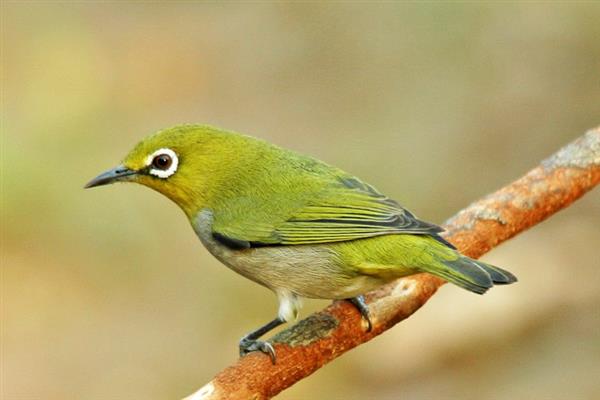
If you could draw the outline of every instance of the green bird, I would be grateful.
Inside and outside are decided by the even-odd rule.
[[[272,345],[258,338],[287,321],[296,320],[300,306],[299,297],[326,299],[346,299],[356,306],[371,328],[369,313],[363,294],[395,279],[418,273],[430,273],[472,292],[482,294],[495,284],[508,284],[517,281],[514,275],[502,269],[464,256],[438,234],[444,230],[435,224],[423,221],[372,186],[341,170],[316,159],[287,150],[256,138],[203,125],[183,125],[160,131],[144,139],[128,154],[120,165],[96,177],[87,184],[86,188],[118,182],[137,182],[161,193],[176,203],[185,213],[199,239],[211,254],[234,271],[272,290],[279,299],[278,315],[274,320],[243,337],[239,344],[240,356],[256,350],[268,353],[275,362],[275,353]]]

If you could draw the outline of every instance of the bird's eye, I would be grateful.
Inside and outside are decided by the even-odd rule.
[[[178,155],[173,150],[166,148],[161,148],[149,155],[146,160],[146,165],[148,168],[148,173],[159,178],[164,179],[168,178],[177,171],[179,163]]]
[[[172,157],[167,154],[161,154],[156,156],[155,156],[152,161],[152,166],[157,169],[162,170],[168,170],[169,168],[172,164]]]

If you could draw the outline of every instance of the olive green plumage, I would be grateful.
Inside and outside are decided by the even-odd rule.
[[[212,254],[235,271],[275,291],[280,299],[280,317],[287,320],[297,315],[297,296],[325,298],[348,298],[357,296],[393,279],[421,272],[434,274],[475,293],[483,293],[495,284],[515,282],[516,278],[507,271],[464,256],[438,235],[443,230],[434,224],[422,221],[371,186],[339,169],[315,159],[273,145],[261,140],[203,125],[184,125],[161,131],[144,139],[125,158],[122,165],[98,177],[87,186],[93,186],[120,181],[131,181],[143,184],[167,196],[183,209],[200,239]]]

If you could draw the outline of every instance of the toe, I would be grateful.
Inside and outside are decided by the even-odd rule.
[[[259,351],[268,355],[274,365],[276,362],[276,355],[274,347],[269,343],[264,341],[256,340],[249,340],[245,338],[240,341],[239,345],[239,349],[240,357],[244,356],[251,352]]]

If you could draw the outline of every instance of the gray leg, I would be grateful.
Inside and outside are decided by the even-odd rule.
[[[239,347],[240,357],[254,351],[260,351],[270,356],[273,364],[275,364],[276,360],[275,350],[271,344],[265,341],[258,340],[258,338],[285,322],[282,318],[277,317],[277,318],[268,323],[267,324],[248,334],[241,339],[239,343]]]
[[[365,302],[364,295],[360,295],[355,297],[347,299],[348,301],[356,307],[363,317],[368,323],[367,332],[371,332],[373,325],[370,316],[370,312],[368,306]]]

